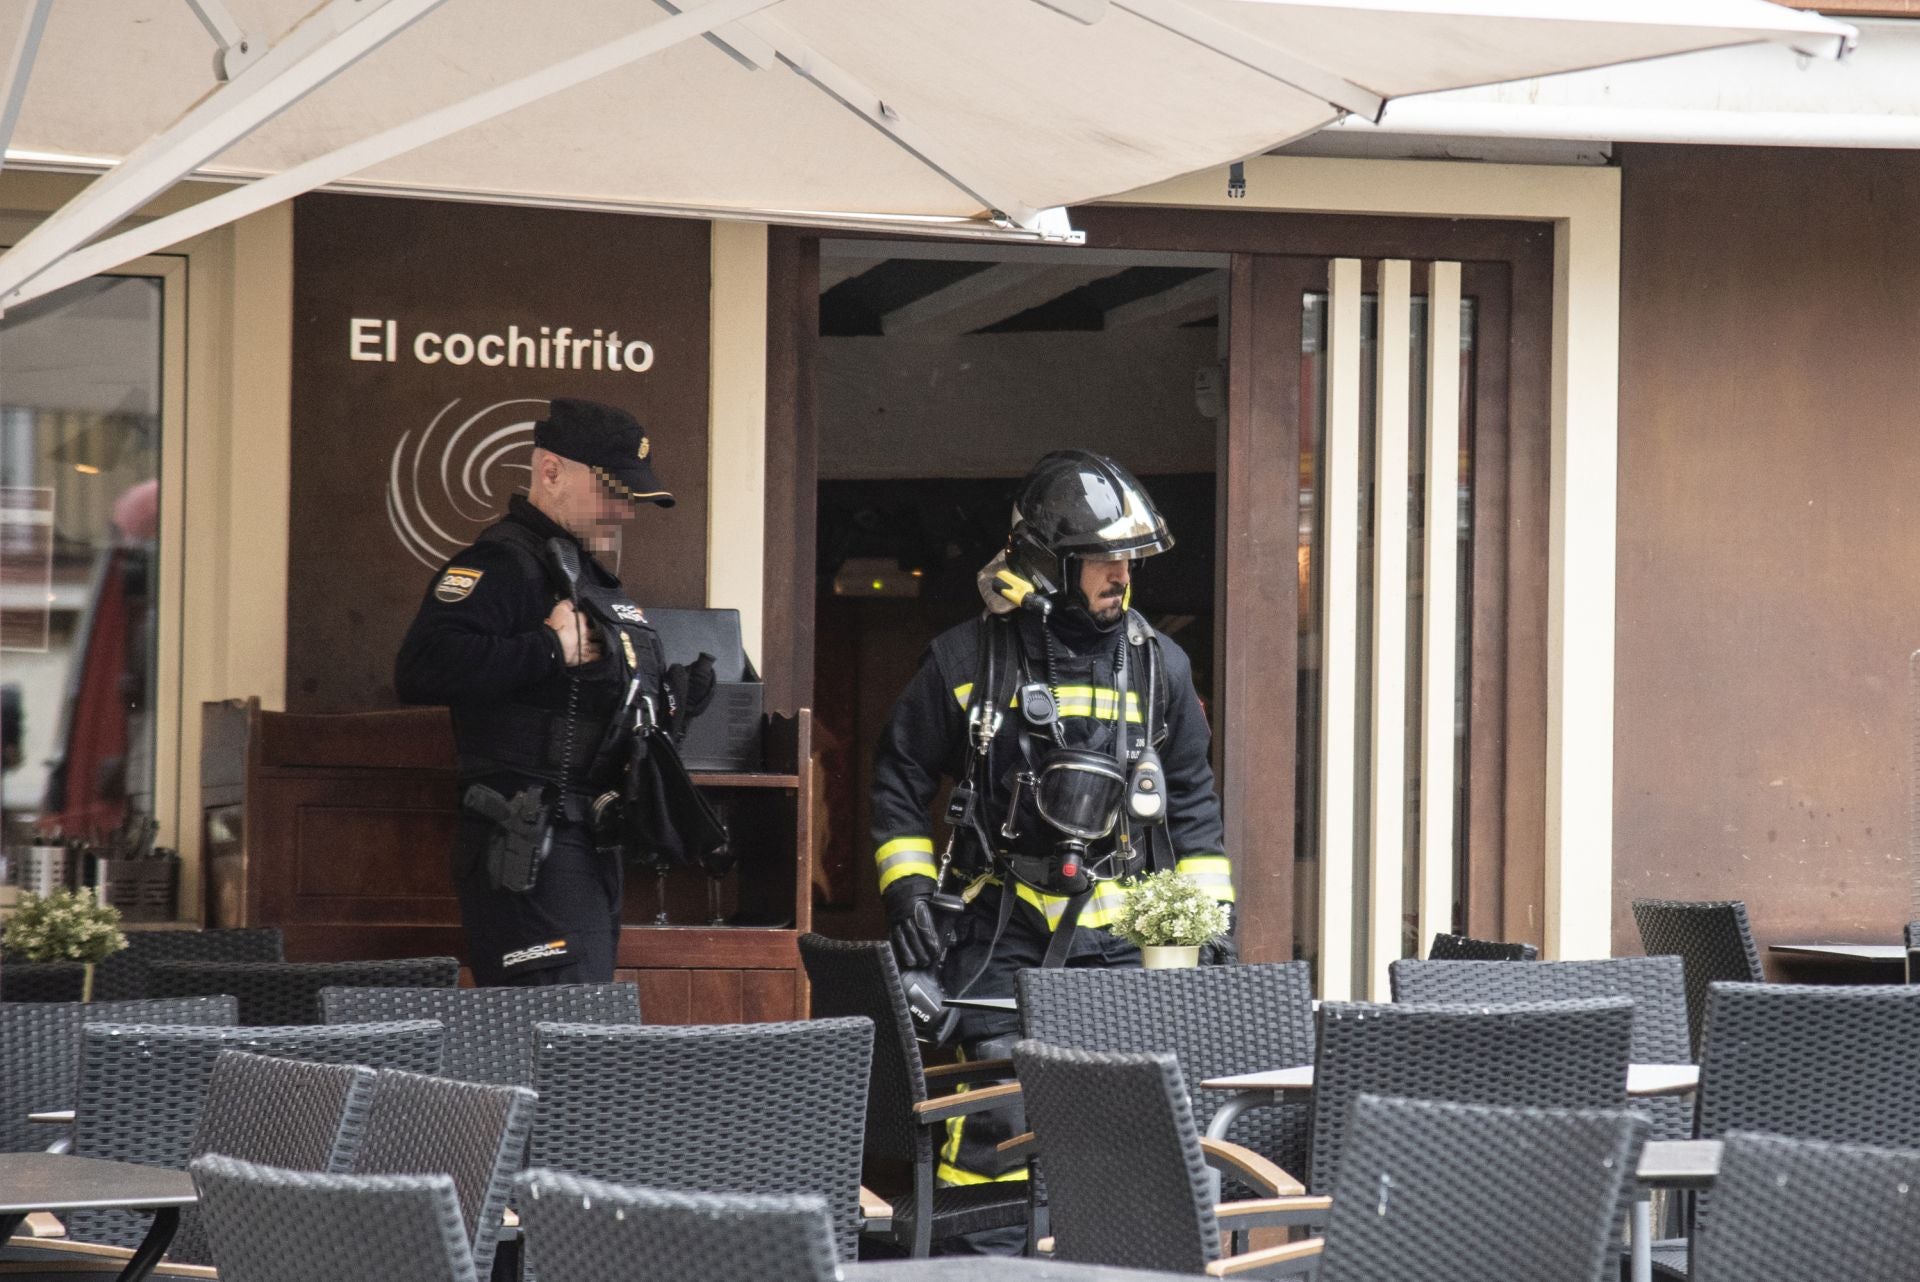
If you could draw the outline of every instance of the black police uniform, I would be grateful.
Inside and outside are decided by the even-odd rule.
[[[513,498],[506,516],[443,566],[428,589],[396,661],[396,688],[403,702],[449,706],[458,758],[458,784],[463,801],[451,867],[467,936],[469,964],[479,985],[611,982],[620,930],[623,872],[619,850],[597,848],[590,815],[593,798],[618,781],[605,765],[594,775],[596,755],[633,679],[651,699],[664,700],[665,663],[658,638],[617,580],[576,539],[521,495]],[[593,466],[613,492],[670,505],[649,469],[633,467],[636,449],[644,463],[645,439],[631,417],[588,403],[556,400],[548,420],[536,428],[536,444]],[[549,805],[552,842],[530,890],[502,889],[486,856],[497,826],[464,801],[475,784],[510,799],[534,788]],[[580,625],[598,635],[602,655],[590,664],[566,667],[559,637],[544,623],[556,603],[569,595],[548,549],[552,539],[569,545],[577,556]]]
[[[966,712],[979,673],[982,629],[1013,629],[1026,656],[1028,671],[1046,681],[1048,647],[1052,648],[1052,684],[1065,746],[1112,752],[1122,706],[1115,675],[1126,634],[1122,624],[1102,628],[1079,609],[1056,612],[1050,623],[1029,612],[970,620],[937,637],[897,703],[877,751],[873,789],[873,829],[881,890],[898,894],[906,877],[936,878],[938,870],[929,812],[943,779],[966,778],[971,761]],[[1168,805],[1165,831],[1175,868],[1196,878],[1218,901],[1232,902],[1233,887],[1209,756],[1210,734],[1184,651],[1166,635],[1153,632],[1160,667],[1155,711]],[[948,994],[1011,995],[1015,971],[1040,966],[1069,902],[1066,896],[1044,894],[1016,881],[1011,893],[992,872],[976,835],[964,828],[956,841],[953,866],[969,899],[939,973]],[[938,1173],[953,1184],[1025,1176],[1024,1168],[993,1151],[1022,1124],[1016,1110],[977,1115],[951,1130]],[[1107,930],[1123,895],[1118,883],[1101,881],[1081,909],[1066,955],[1067,966],[1138,966],[1138,950]],[[991,788],[976,799],[988,833],[997,833],[1011,801],[1011,776],[1025,759],[1019,737],[1031,733],[1010,707],[992,744]],[[1012,1013],[967,1011],[956,1036],[967,1058],[996,1058],[1019,1024]],[[1136,732],[1145,721],[1144,647],[1131,647],[1124,716]],[[996,942],[1002,895],[1019,898]]]

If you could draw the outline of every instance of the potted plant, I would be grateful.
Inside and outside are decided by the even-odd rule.
[[[29,962],[77,961],[84,964],[82,1002],[91,1002],[95,964],[127,946],[127,939],[119,929],[120,913],[112,906],[99,903],[91,888],[77,891],[61,891],[51,895],[23,894],[0,936],[0,947],[10,956]]]
[[[1216,901],[1192,877],[1169,870],[1151,874],[1126,882],[1126,893],[1111,925],[1112,932],[1140,948],[1144,968],[1196,967],[1202,946],[1225,933],[1229,925],[1228,909]]]

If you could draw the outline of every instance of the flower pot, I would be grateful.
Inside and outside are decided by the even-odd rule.
[[[1199,965],[1200,946],[1143,946],[1140,950],[1142,957],[1142,968],[1149,969],[1193,968]]]

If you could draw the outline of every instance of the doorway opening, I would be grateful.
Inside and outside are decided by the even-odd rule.
[[[843,936],[879,937],[885,925],[871,867],[869,796],[873,750],[893,706],[935,635],[981,612],[976,573],[1004,546],[1016,482],[1047,451],[1079,447],[1110,455],[1141,479],[1173,530],[1177,546],[1137,568],[1136,607],[1188,652],[1202,700],[1210,706],[1215,652],[1216,482],[1219,430],[1224,421],[1228,262],[1224,254],[1031,249],[849,239],[820,242],[817,541],[813,708],[825,784],[816,878],[815,928]]]

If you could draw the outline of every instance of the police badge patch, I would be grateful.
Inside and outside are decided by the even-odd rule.
[[[434,589],[434,598],[445,603],[455,603],[468,597],[483,576],[483,571],[459,567],[448,567]]]
[[[624,622],[642,625],[645,621],[644,615],[640,608],[627,602],[613,602],[612,607],[615,614]]]

